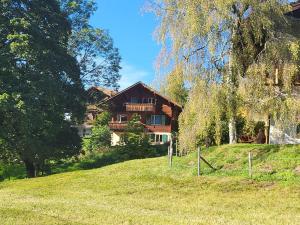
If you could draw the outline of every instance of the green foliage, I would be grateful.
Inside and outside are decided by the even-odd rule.
[[[6,179],[16,179],[25,178],[26,176],[26,171],[24,165],[16,163],[12,164],[7,164],[3,162],[0,162],[0,181],[2,181]]]
[[[161,155],[166,155],[167,151],[167,146],[151,146],[145,149],[132,149],[132,150],[127,147],[121,146],[117,146],[115,147],[111,147],[106,151],[96,151],[90,152],[83,156],[82,156],[77,160],[69,160],[52,164],[51,169],[52,173],[58,173],[77,170],[86,169],[90,169],[97,168],[134,159],[149,158],[163,156]]]
[[[90,18],[96,10],[96,2],[93,0],[60,0],[62,9],[68,16],[71,21],[72,33],[69,43],[69,51],[78,61],[80,68],[82,82],[87,85],[102,86],[112,87],[115,89],[119,88],[118,82],[120,78],[119,70],[121,69],[120,64],[121,58],[118,49],[113,45],[113,41],[108,32],[108,31],[101,29],[92,27],[89,23]]]
[[[149,138],[144,131],[144,127],[140,122],[140,116],[137,114],[133,114],[132,118],[128,122],[125,130],[124,133],[121,138],[121,144],[124,144],[124,147],[134,150],[133,149],[147,148],[149,145]]]
[[[205,89],[213,89],[217,83],[227,98],[222,98],[221,106],[225,105],[229,128],[230,142],[236,142],[238,115],[241,107],[245,107],[248,111],[252,111],[271,116],[284,127],[288,127],[295,123],[296,115],[299,114],[300,104],[294,94],[293,81],[299,69],[299,38],[300,34],[299,24],[285,14],[291,10],[290,1],[286,0],[282,1],[267,0],[263,1],[244,0],[240,1],[231,0],[227,1],[219,0],[214,1],[196,0],[157,0],[151,7],[160,20],[160,24],[157,30],[157,39],[161,42],[163,47],[159,62],[174,69],[181,65],[184,70],[185,78],[184,82],[189,82],[191,89],[188,99],[187,108],[194,108],[185,113],[190,115],[190,120],[185,115],[185,121],[193,121],[204,128],[198,128],[200,132],[192,136],[205,136],[205,130],[211,125],[213,120],[219,118],[212,114],[199,119],[202,122],[194,121],[196,114],[208,115],[209,108],[215,107],[217,101],[212,100],[212,107],[203,106],[195,96],[196,90],[203,92],[198,87],[199,79],[204,80],[207,86],[212,86]],[[220,122],[216,121],[215,133],[220,137]],[[278,84],[274,85],[276,73],[279,78]],[[266,77],[270,78],[271,82],[266,86]],[[187,127],[182,127],[183,133],[187,132]],[[204,94],[198,94],[202,97],[211,97]],[[191,137],[191,141],[195,142],[195,138]],[[216,142],[219,143],[220,138],[216,138]],[[180,124],[189,124],[184,122]]]
[[[225,125],[228,125],[226,117],[226,112],[227,108],[226,103],[226,97],[222,88],[219,84],[213,84],[213,85],[203,81],[202,79],[198,79],[195,83],[189,95],[189,100],[186,104],[183,111],[180,115],[179,120],[179,139],[180,149],[185,152],[193,151],[198,144],[204,143],[207,138],[210,138],[212,142],[214,142],[219,145],[224,138],[222,137],[228,132]]]
[[[85,138],[83,141],[83,149],[89,151],[94,151],[98,150],[105,149],[111,145],[111,132],[108,123],[111,117],[110,118],[110,113],[105,111],[98,115],[94,123],[90,137]]]
[[[184,75],[183,73],[184,71],[181,64],[180,63],[174,70],[168,74],[166,79],[166,83],[164,86],[164,91],[168,97],[172,99],[174,101],[183,106],[186,103],[188,95],[188,91],[186,87],[185,86],[184,80]]]
[[[28,1],[21,0],[15,1],[8,0],[0,2],[0,41],[1,45],[0,72],[0,128],[0,142],[4,143],[5,147],[1,147],[0,157],[6,160],[22,160],[25,164],[29,176],[36,176],[43,167],[46,159],[54,159],[68,157],[80,153],[80,140],[76,130],[71,128],[71,122],[65,120],[65,113],[70,113],[72,122],[82,121],[84,109],[84,91],[80,76],[80,70],[75,57],[70,55],[67,48],[71,30],[71,26],[65,14],[60,10],[60,6],[56,0]]]

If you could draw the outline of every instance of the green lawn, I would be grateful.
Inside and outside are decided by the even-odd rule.
[[[169,168],[166,157],[129,161],[91,170],[83,170],[59,174],[38,178],[0,182],[0,224],[92,224],[172,224],[185,225],[196,224],[264,224],[300,224],[300,182],[299,177],[294,171],[298,164],[291,160],[287,162],[289,157],[300,157],[299,146],[290,146],[278,149],[274,147],[268,149],[264,146],[236,145],[204,150],[203,155],[217,167],[222,169],[216,173],[203,166],[204,176],[196,177],[195,154],[179,158],[175,157],[173,168]],[[256,154],[255,164],[257,171],[269,163],[267,172],[262,171],[251,181],[243,171],[247,166],[244,157],[250,149]],[[228,168],[242,172],[233,174],[229,172]],[[289,172],[283,174],[282,169]],[[275,158],[284,160],[279,162]]]

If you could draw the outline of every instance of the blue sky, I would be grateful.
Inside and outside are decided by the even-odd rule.
[[[120,82],[121,88],[122,89],[138,81],[142,81],[148,84],[151,84],[155,75],[155,70],[154,68],[155,60],[160,50],[159,46],[153,37],[153,33],[157,25],[157,20],[153,14],[143,12],[142,8],[145,4],[145,0],[97,0],[98,9],[91,19],[91,25],[108,30],[114,41],[115,46],[119,48],[120,54],[122,58],[122,62],[121,64],[122,68],[121,72],[122,78]]]

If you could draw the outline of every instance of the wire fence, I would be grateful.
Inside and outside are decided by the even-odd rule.
[[[190,158],[190,160],[186,162],[180,161],[174,161],[173,156],[174,154],[169,147],[168,158],[168,162],[170,167],[175,167],[180,170],[191,170],[193,174],[200,176],[200,175],[204,174],[211,174],[213,173],[218,174],[239,175],[251,178],[261,178],[266,177],[283,180],[291,179],[296,178],[300,178],[300,157],[276,157],[268,156],[260,155],[262,156],[253,155],[253,152],[248,152],[248,156],[243,156],[240,158],[238,163],[234,161],[230,162],[216,162],[216,158],[205,158],[201,155],[201,151],[200,147],[195,158]]]

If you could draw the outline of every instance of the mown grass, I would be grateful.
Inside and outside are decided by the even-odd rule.
[[[167,157],[163,157],[128,161],[96,169],[70,172],[32,179],[0,182],[0,218],[1,224],[133,224],[188,224],[267,224],[300,224],[300,184],[296,173],[295,178],[279,180],[279,177],[266,181],[249,179],[241,173],[232,175],[226,171],[213,173],[203,165],[204,176],[196,177],[194,167],[195,153],[184,157],[174,157],[174,163],[172,168],[169,167]],[[236,145],[204,150],[202,154],[215,165],[221,168],[231,165],[244,168],[244,156],[253,146],[254,150],[265,146],[256,146]],[[262,159],[282,158],[287,155],[299,157],[299,147],[286,146],[288,148],[263,150]],[[224,163],[224,158],[229,158],[236,156],[236,160],[229,160]],[[262,161],[256,159],[258,167]],[[293,164],[287,169],[292,171]]]

